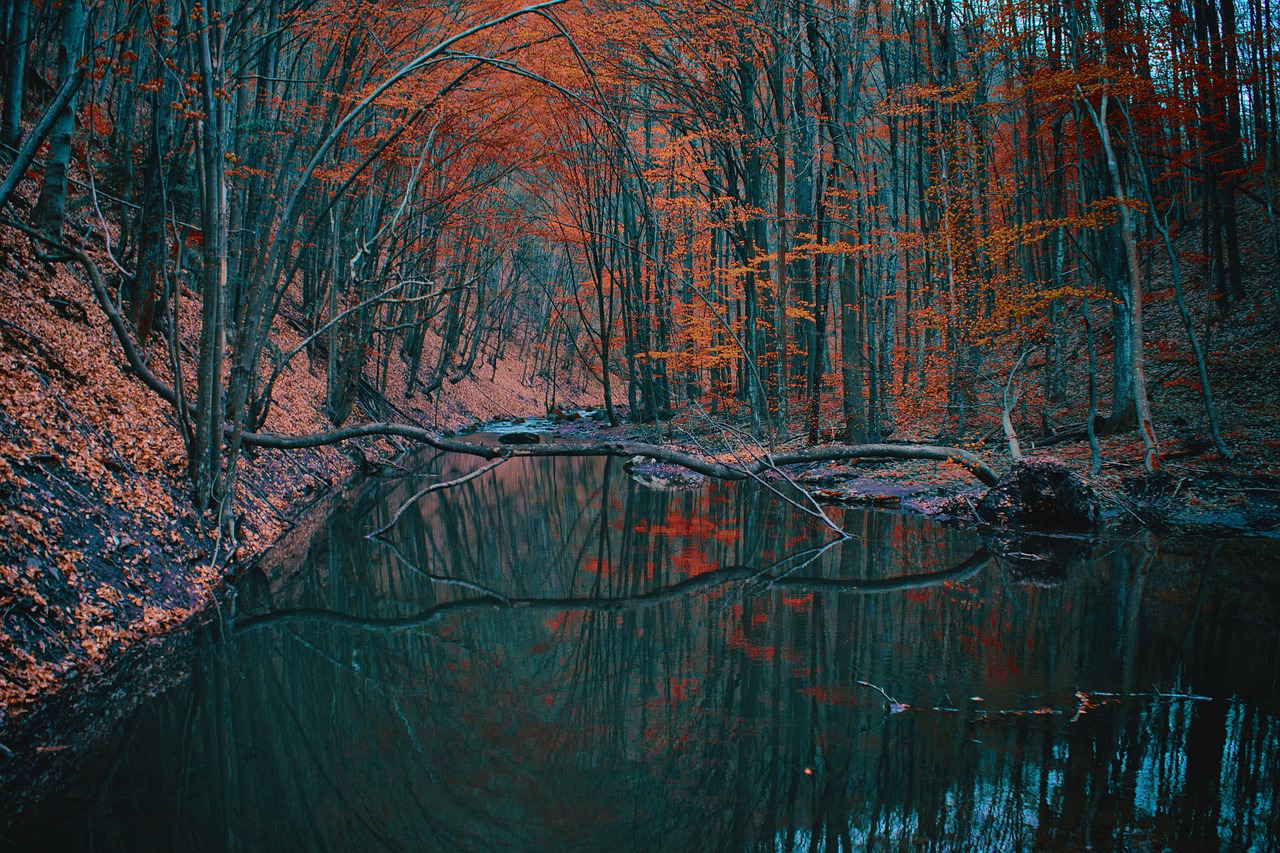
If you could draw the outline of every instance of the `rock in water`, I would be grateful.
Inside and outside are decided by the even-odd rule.
[[[535,433],[523,431],[513,431],[499,435],[499,442],[503,444],[536,444],[540,443],[540,437]]]
[[[1021,525],[1046,531],[1085,532],[1096,528],[1100,518],[1100,504],[1097,494],[1090,485],[1054,457],[1019,460],[978,503],[975,512],[981,521],[997,526]]]
[[[582,418],[582,412],[575,407],[571,406],[563,406],[559,404],[553,404],[548,411],[548,416],[552,422],[557,424],[576,421]]]
[[[633,456],[624,465],[624,470],[639,484],[651,489],[666,491],[700,488],[708,480],[704,475],[670,463],[662,463],[645,456]]]

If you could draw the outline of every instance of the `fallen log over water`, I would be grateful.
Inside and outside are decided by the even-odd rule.
[[[967,470],[985,485],[992,486],[999,480],[996,474],[978,455],[960,448],[924,445],[872,444],[846,445],[825,445],[766,454],[742,462],[726,463],[667,447],[637,441],[586,441],[490,447],[443,436],[433,431],[407,424],[371,423],[305,436],[288,436],[269,433],[244,433],[243,440],[246,445],[280,449],[295,449],[325,445],[362,437],[395,436],[419,442],[438,449],[476,456],[486,459],[524,457],[577,456],[646,456],[661,462],[671,463],[718,479],[744,480],[785,465],[858,459],[915,459],[954,463]]]

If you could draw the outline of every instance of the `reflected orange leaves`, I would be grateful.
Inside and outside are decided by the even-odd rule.
[[[857,704],[860,698],[851,686],[835,684],[831,685],[813,685],[801,688],[795,691],[800,695],[809,697],[820,703],[830,705],[852,705]]]
[[[773,643],[756,643],[750,638],[740,625],[736,625],[730,631],[727,638],[729,648],[744,653],[750,660],[765,662],[780,660],[788,664],[799,664],[800,656],[795,650],[785,649],[780,652]],[[767,612],[759,611],[753,613],[751,620],[751,628],[763,627],[767,629],[770,623],[770,616]]]
[[[740,543],[742,535],[735,519],[725,517],[725,495],[711,488],[696,495],[684,495],[673,498],[663,514],[656,520],[643,520],[629,525],[630,532],[656,540],[665,540],[671,543],[669,547],[653,547],[641,549],[648,554],[670,554],[666,563],[675,572],[686,577],[696,577],[720,569],[738,559],[722,549]],[[609,567],[589,557],[583,564],[584,569],[599,574],[608,574]],[[654,577],[664,561],[651,559],[645,562],[645,577]]]
[[[633,526],[634,532],[656,536],[679,538],[708,539],[727,545],[737,542],[740,538],[740,531],[735,527],[721,525],[701,515],[684,515],[674,508],[668,514],[663,523],[642,522]]]
[[[694,736],[699,717],[690,713],[702,700],[703,686],[700,678],[686,676],[670,676],[656,686],[656,694],[643,702],[645,710],[652,721],[645,729],[645,745],[651,755],[660,756],[702,741],[703,735]],[[680,711],[679,715],[672,716],[672,711]]]
[[[580,611],[564,611],[544,621],[544,625],[550,630],[561,637],[572,636],[578,632],[584,620],[584,613]]]
[[[721,567],[695,546],[689,546],[676,553],[672,559],[672,565],[678,570],[690,577],[694,577],[717,570]]]
[[[700,688],[700,683],[698,679],[687,677],[671,677],[668,681],[666,694],[669,703],[684,701],[697,695]]]

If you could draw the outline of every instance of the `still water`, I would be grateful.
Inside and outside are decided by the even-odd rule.
[[[479,467],[479,461],[445,456],[429,460],[423,477],[376,485],[329,519],[297,554],[243,580],[233,611],[198,644],[190,677],[140,708],[103,756],[63,793],[73,813],[31,828],[45,848],[109,850],[550,850],[1272,850],[1280,847],[1280,638],[1280,542],[1107,536],[1069,567],[990,559],[977,535],[901,514],[837,509],[852,539],[817,552],[833,539],[820,523],[759,486],[713,483],[697,491],[657,492],[633,482],[617,462],[598,459],[512,460],[470,483],[420,499],[380,541],[366,538],[422,486]]]

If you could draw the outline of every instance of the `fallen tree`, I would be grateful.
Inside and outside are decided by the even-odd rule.
[[[985,485],[992,486],[999,480],[996,473],[978,456],[966,450],[944,446],[879,444],[827,445],[763,454],[748,461],[730,464],[668,447],[638,441],[585,441],[489,446],[450,437],[414,425],[379,422],[347,427],[313,435],[291,436],[269,433],[243,433],[243,442],[248,445],[277,449],[298,449],[326,445],[363,437],[394,436],[422,443],[441,450],[466,454],[488,459],[525,457],[590,456],[634,457],[645,456],[723,480],[745,480],[786,465],[859,459],[915,459],[954,463],[968,470]]]
[[[944,446],[887,444],[825,445],[761,454],[747,460],[730,463],[660,445],[634,441],[588,441],[490,446],[455,438],[416,425],[378,421],[309,435],[285,435],[267,432],[240,431],[239,440],[247,446],[285,450],[320,447],[361,438],[398,437],[445,451],[480,457],[489,460],[501,458],[579,456],[648,457],[720,479],[741,480],[757,477],[785,465],[865,459],[911,459],[953,463],[965,469],[987,486],[995,485],[999,476],[980,456],[964,449]],[[6,219],[0,221],[59,252],[85,269],[98,305],[106,315],[132,371],[149,388],[175,407],[180,419],[194,407],[152,372],[141,356],[94,260],[84,251],[45,236],[22,223]],[[229,440],[236,434],[233,425],[224,426],[224,436]]]

